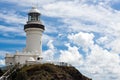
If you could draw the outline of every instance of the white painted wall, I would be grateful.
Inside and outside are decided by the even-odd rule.
[[[16,57],[15,55],[15,63],[25,64],[26,60],[29,59],[28,56],[17,55]]]
[[[5,60],[6,66],[17,64],[19,63],[20,64],[26,64],[26,62],[31,61],[31,58],[35,59],[32,61],[37,62],[41,62],[41,60],[36,60],[39,58],[37,57],[41,58],[43,57],[40,57],[40,55],[38,54],[32,53],[28,53],[22,52],[24,53],[20,52],[21,53],[17,52],[16,54],[12,55],[9,54],[8,56],[7,54]],[[11,63],[12,63],[12,64],[11,65]]]
[[[14,57],[6,57],[5,59],[5,63],[7,66],[12,65],[14,65],[15,64]]]
[[[27,28],[29,29],[25,29],[26,35],[26,47],[25,51],[28,52],[37,52],[41,54],[42,50],[42,34],[43,30],[39,28]]]

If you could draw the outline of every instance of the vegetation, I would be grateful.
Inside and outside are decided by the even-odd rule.
[[[0,67],[0,76],[4,75],[3,74],[3,72]]]
[[[61,66],[50,64],[38,64],[36,65],[32,65],[26,66],[26,65],[22,67],[23,68],[17,70],[13,75],[12,73],[11,80],[92,80],[84,76],[77,70],[73,67]]]

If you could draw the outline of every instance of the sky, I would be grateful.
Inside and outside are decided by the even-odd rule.
[[[41,20],[45,27],[45,30],[43,34],[42,41],[43,51],[42,55],[45,60],[58,61],[63,61],[71,64],[77,68],[80,72],[86,76],[91,78],[94,80],[120,80],[120,26],[120,0],[18,0],[0,0],[0,66],[1,66],[5,65],[5,61],[4,58],[6,53],[14,54],[17,51],[21,51],[25,48],[26,44],[26,35],[23,29],[24,29],[24,25],[26,24],[28,15],[27,14],[29,10],[30,10],[32,6],[37,6],[41,13]]]

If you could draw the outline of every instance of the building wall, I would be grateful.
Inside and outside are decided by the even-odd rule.
[[[26,53],[16,53],[15,55],[9,56],[11,55],[6,55],[5,62],[7,66],[16,64],[20,63],[18,64],[26,64],[26,62],[31,61],[41,62],[39,61],[41,60],[36,60],[39,58],[39,54],[29,53],[30,54]],[[31,59],[32,57],[32,61]]]
[[[27,34],[26,39],[27,37],[26,44],[26,52],[37,52],[41,54],[42,50],[42,44],[41,46],[42,42],[41,39],[42,41],[41,37],[42,39],[42,32],[44,32],[40,29],[34,28],[29,28],[25,30],[26,32],[26,36]]]
[[[7,66],[12,65],[16,64],[15,63],[14,57],[6,57],[5,60],[5,62]]]

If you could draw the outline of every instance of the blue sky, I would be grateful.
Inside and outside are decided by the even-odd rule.
[[[46,28],[44,33],[43,34],[42,43],[43,41],[43,52],[42,54],[45,60],[62,61],[67,62],[75,66],[82,73],[87,76],[92,78],[94,80],[120,80],[120,48],[120,0],[25,0],[0,0],[0,64],[1,66],[5,64],[4,61],[4,57],[6,53],[10,53],[13,54],[17,51],[15,50],[21,51],[25,47],[26,41],[26,35],[23,29],[24,29],[24,24],[26,24],[27,20],[27,14],[33,5],[38,5],[38,9],[39,9],[42,15],[41,16],[41,20],[45,27]]]

